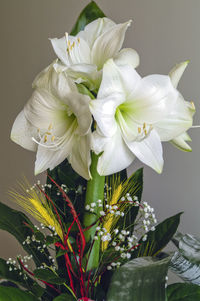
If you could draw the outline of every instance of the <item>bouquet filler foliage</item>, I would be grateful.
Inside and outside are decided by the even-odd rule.
[[[161,174],[163,166],[162,141],[169,141],[181,150],[190,151],[188,130],[192,125],[195,108],[192,102],[185,101],[176,87],[188,63],[187,61],[176,65],[168,75],[150,75],[142,78],[135,69],[139,63],[139,56],[136,51],[130,48],[121,49],[127,29],[131,25],[131,21],[120,24],[115,23],[106,17],[96,4],[92,0],[82,12],[70,34],[66,33],[62,38],[50,40],[58,58],[38,75],[33,83],[33,94],[15,120],[11,133],[11,139],[28,150],[36,151],[35,174],[46,171],[47,179],[45,185],[38,182],[32,186],[25,180],[20,183],[18,188],[10,191],[10,197],[37,222],[33,223],[24,213],[12,209],[1,202],[0,207],[0,228],[7,231],[14,236],[26,251],[26,256],[16,255],[16,258],[0,259],[0,301],[55,301],[92,300],[157,301],[200,300],[200,240],[192,235],[177,234],[181,212],[158,224],[153,208],[147,202],[142,200],[143,178],[143,170],[139,169],[127,178],[126,168],[137,158]],[[167,285],[167,273],[169,268],[178,274],[185,282]],[[177,248],[175,253],[167,254],[162,250],[172,240]]]

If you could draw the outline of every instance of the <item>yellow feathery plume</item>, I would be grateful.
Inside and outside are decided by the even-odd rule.
[[[123,186],[121,185],[123,184],[119,184],[119,185],[114,191],[111,199],[109,205],[112,206],[117,205],[117,203],[120,198]],[[110,213],[107,214],[104,224],[103,222],[103,226],[106,230],[109,233],[113,225],[113,221],[115,217],[114,218],[114,214]],[[108,245],[108,241],[104,241],[106,242],[102,242],[102,247],[101,245],[102,251],[106,250]]]
[[[54,214],[45,197],[39,190],[37,190],[29,185],[27,190],[26,185],[20,184],[20,186],[23,192],[23,194],[19,193],[16,191],[10,191],[10,193],[9,193],[14,201],[19,205],[28,213],[39,222],[43,224],[47,227],[51,226],[51,227],[55,229],[56,232],[62,241],[63,242],[64,242],[64,238],[63,233],[61,226],[58,221],[56,215]],[[70,251],[72,251],[72,249],[71,245],[69,241],[67,241]]]
[[[126,196],[128,194],[135,196],[137,192],[140,187],[139,183],[136,181],[134,181],[134,175],[129,178],[125,181],[121,181],[120,176],[121,175],[114,175],[109,183],[107,183],[107,190],[106,195],[107,201],[106,199],[107,204],[113,207],[114,205],[118,206],[118,210],[121,212],[125,212],[126,208],[130,206],[129,203],[118,203],[121,198]],[[112,213],[108,213],[105,217],[103,223],[103,228],[105,228],[107,232],[111,234],[112,236],[112,232],[120,217],[120,215],[117,216]],[[102,251],[106,250],[108,246],[109,241],[105,241],[101,243],[101,247]]]

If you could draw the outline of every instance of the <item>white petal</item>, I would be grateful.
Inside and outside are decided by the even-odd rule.
[[[108,60],[104,66],[103,71],[102,81],[98,92],[97,98],[106,98],[111,96],[111,94],[122,93],[124,94],[124,100],[125,98],[126,92],[124,88],[121,75],[119,71],[119,69],[113,61],[111,58],[110,60]]]
[[[179,96],[174,104],[174,107],[172,107],[170,113],[164,118],[160,121],[154,124],[154,128],[155,128],[160,137],[161,141],[168,141],[174,139],[179,136],[184,132],[186,131],[192,126],[194,110],[193,104],[185,101],[181,95],[179,93]]]
[[[35,173],[36,175],[48,169],[52,170],[54,168],[67,158],[72,151],[73,144],[74,140],[74,135],[75,129],[74,131],[73,125],[65,134],[60,140],[62,140],[62,144],[58,145],[57,145],[59,138],[53,142],[52,143],[51,137],[47,137],[48,139],[44,144],[43,139],[44,141],[43,136],[38,147],[37,155],[36,156],[35,169]]]
[[[111,136],[116,132],[117,128],[117,123],[115,117],[116,108],[122,103],[123,99],[123,95],[118,93],[114,94],[113,94],[109,97],[101,99],[102,98],[98,98],[90,102],[90,110],[93,115],[95,120],[103,135],[107,136]]]
[[[124,109],[129,111],[134,119],[139,123],[143,124],[144,122],[152,124],[160,120],[167,115],[171,108],[175,103],[178,96],[178,91],[173,87],[170,79],[168,76],[160,75],[150,75],[142,79],[137,87],[133,92],[128,98],[129,98],[124,105]]]
[[[40,73],[38,74],[33,83],[33,88],[45,89],[47,90],[55,96],[60,99],[62,99],[66,97],[70,92],[76,92],[77,90],[75,83],[68,77],[66,72],[57,72],[54,67],[55,66],[55,62],[54,61],[51,65],[46,68]]]
[[[172,140],[171,141],[172,144],[178,148],[183,151],[190,152],[192,151],[191,147],[188,145],[186,141],[191,141],[191,139],[187,133],[186,132],[184,133]]]
[[[93,63],[97,65],[98,69],[101,69],[106,61],[110,58],[114,57],[121,48],[123,43],[126,31],[129,26],[130,26],[131,22],[129,20],[128,22],[121,24],[119,24],[115,25],[108,30],[97,38],[93,46],[91,54],[91,58]]]
[[[32,96],[25,106],[24,109],[25,116],[30,123],[37,129],[43,130],[47,131],[50,125],[53,127],[55,135],[61,136],[65,133],[67,125],[67,105],[63,104],[52,95],[46,90],[38,89],[33,92]]]
[[[162,145],[159,137],[155,130],[152,130],[148,135],[148,136],[141,141],[137,142],[138,141],[132,142],[128,142],[127,144],[129,148],[138,159],[155,170],[159,173],[161,173],[163,168],[163,156]]]
[[[24,111],[21,111],[16,118],[11,131],[11,140],[18,144],[24,148],[32,151],[36,151],[37,147],[37,144],[32,140],[33,136],[36,140],[37,138],[37,129],[25,118]]]
[[[68,67],[67,74],[72,78],[73,78],[76,83],[85,83],[87,87],[91,90],[94,90],[98,88],[100,83],[101,77],[101,72],[99,71],[97,71],[97,67],[95,65],[87,64],[78,64],[76,65],[72,65],[69,69]]]
[[[181,78],[189,62],[190,61],[187,61],[183,62],[179,64],[178,64],[170,71],[169,75],[171,79],[172,83],[175,88],[177,88],[179,81]]]
[[[65,101],[75,116],[76,116],[79,128],[79,133],[80,135],[84,135],[88,133],[91,127],[92,121],[92,117],[89,108],[89,104],[90,100],[91,100],[89,96],[78,93],[72,93],[70,94],[69,94]]]
[[[74,136],[73,147],[71,152],[68,158],[69,162],[72,166],[73,169],[80,175],[88,181],[91,177],[90,171],[91,159],[90,153],[91,145],[90,147],[91,141],[90,143],[91,138],[91,134],[89,133],[90,134],[81,137],[81,136],[76,135]]]
[[[67,66],[69,66],[69,63],[67,51],[67,43],[65,35],[64,37],[60,38],[61,39],[53,38],[55,39],[50,39],[51,43],[56,54],[59,59]]]
[[[106,137],[100,135],[96,132],[93,133],[92,143],[92,147],[96,154],[100,151],[104,153],[99,157],[98,162],[97,170],[100,175],[109,175],[117,172],[122,170],[126,168],[131,164],[134,159],[134,155],[131,153],[121,137],[120,130],[117,130],[114,136],[110,138],[104,138]]]
[[[128,48],[124,48],[126,49],[122,49],[114,58],[114,62],[119,66],[124,65],[130,65],[134,68],[137,68],[140,62],[140,59],[138,54],[134,49]]]
[[[82,38],[87,42],[91,49],[96,39],[102,34],[115,25],[115,23],[111,20],[105,17],[103,18],[99,18],[90,23],[85,27],[83,31],[80,31],[77,35],[77,37],[81,37]]]
[[[90,48],[85,40],[81,38],[79,38],[72,36],[66,36],[66,40],[68,45],[68,50],[67,52],[68,56],[68,60],[70,64],[70,65],[79,64],[90,64],[91,62],[91,53]]]

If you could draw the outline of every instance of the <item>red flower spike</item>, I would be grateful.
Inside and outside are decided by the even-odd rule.
[[[72,215],[77,224],[77,225],[79,229],[80,234],[82,242],[81,258],[83,255],[83,254],[86,244],[85,238],[83,232],[83,228],[82,230],[81,224],[78,218],[78,216],[72,202],[71,201],[67,195],[61,187],[55,182],[53,178],[51,178],[48,174],[48,176],[52,182],[56,185],[62,194],[63,197],[67,203],[71,210]]]

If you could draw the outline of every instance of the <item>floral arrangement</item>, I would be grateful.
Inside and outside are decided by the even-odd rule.
[[[162,142],[168,141],[183,151],[192,151],[187,142],[191,140],[187,132],[192,125],[195,108],[194,104],[185,100],[177,89],[179,81],[189,61],[178,64],[166,75],[149,75],[143,78],[135,71],[139,63],[139,56],[135,50],[122,47],[126,31],[131,26],[131,21],[118,24],[107,18],[93,0],[81,13],[71,33],[51,40],[57,59],[38,75],[33,82],[33,94],[15,120],[11,133],[11,139],[26,149],[36,152],[35,175],[45,171],[48,179],[44,185],[38,181],[32,186],[25,180],[9,193],[12,199],[37,222],[34,223],[23,213],[0,203],[0,228],[9,232],[20,242],[27,253],[26,257],[16,254],[16,258],[0,259],[0,301],[51,301],[94,300],[103,301],[130,300],[157,301],[200,300],[200,239],[189,234],[183,235],[177,232],[182,212],[158,224],[154,210],[147,202],[142,200],[143,178],[143,170],[139,169],[127,178],[126,168],[137,158],[157,172],[162,173],[163,161]],[[179,275],[185,282],[167,285],[167,276],[168,268]],[[178,249],[173,253],[167,254],[163,249],[171,240]]]

